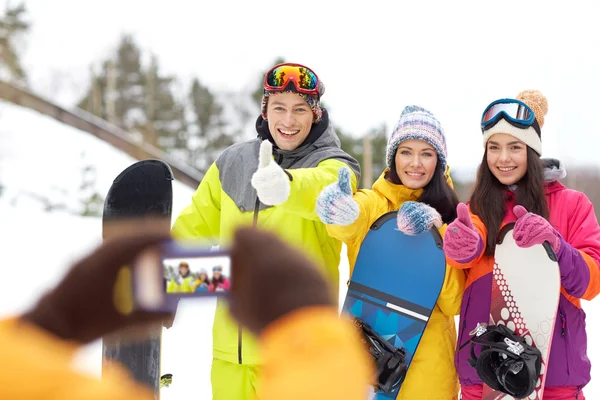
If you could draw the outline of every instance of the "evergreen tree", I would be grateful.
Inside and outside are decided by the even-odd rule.
[[[113,123],[130,132],[135,133],[138,138],[155,147],[167,150],[186,149],[188,140],[187,125],[185,118],[185,105],[176,99],[173,88],[175,77],[161,75],[157,58],[153,56],[148,67],[144,68],[141,61],[141,50],[130,35],[123,35],[114,57],[103,62],[101,72],[97,75],[92,72],[90,89],[78,104],[79,107]]]

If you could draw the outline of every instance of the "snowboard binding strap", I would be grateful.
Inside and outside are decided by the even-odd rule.
[[[404,348],[399,349],[395,347],[377,333],[367,324],[358,318],[354,318],[354,323],[362,332],[362,341],[366,346],[369,353],[375,362],[377,374],[377,390],[386,393],[391,392],[399,387],[403,382],[405,378],[407,370],[406,359],[406,352]]]
[[[504,325],[488,325],[484,323],[478,323],[477,327],[470,332],[471,338],[461,346],[459,350],[471,343],[469,364],[476,369],[479,376],[489,387],[517,398],[526,398],[535,390],[541,369],[542,354],[538,349],[529,345],[524,338],[516,334]],[[478,358],[475,353],[475,344],[482,346]]]

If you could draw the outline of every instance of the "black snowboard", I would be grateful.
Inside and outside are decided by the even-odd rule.
[[[144,160],[135,163],[119,174],[113,182],[105,201],[103,213],[103,239],[119,234],[109,227],[111,222],[134,217],[156,217],[163,218],[165,222],[165,231],[169,232],[172,209],[172,189],[173,173],[167,164],[158,160]],[[159,399],[161,337],[162,326],[148,328],[148,340],[141,342],[123,341],[117,333],[103,339],[103,358],[118,361],[126,367],[137,381],[151,387],[155,393],[155,398]]]

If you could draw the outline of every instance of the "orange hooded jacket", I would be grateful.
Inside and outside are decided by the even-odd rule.
[[[357,332],[350,322],[339,318],[336,309],[324,307],[312,307],[290,313],[267,327],[259,339],[265,360],[261,377],[261,400],[282,399],[326,399],[363,400],[366,396],[369,381],[373,374],[371,363],[361,345]],[[123,367],[114,363],[102,380],[79,373],[72,368],[72,359],[78,345],[61,340],[16,318],[0,321],[0,398],[25,400],[54,399],[68,400],[73,399],[150,400],[154,398],[152,392],[133,381]]]

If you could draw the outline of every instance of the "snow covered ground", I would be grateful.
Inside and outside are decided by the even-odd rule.
[[[135,160],[88,134],[63,125],[49,118],[28,110],[0,102],[0,182],[6,189],[0,197],[0,241],[2,245],[4,260],[1,273],[5,277],[0,285],[0,317],[16,314],[31,306],[42,292],[58,282],[72,262],[101,242],[101,219],[94,217],[80,217],[61,212],[45,213],[40,203],[28,197],[16,195],[21,191],[46,194],[57,201],[63,200],[70,194],[76,194],[80,181],[81,153],[85,151],[85,162],[97,167],[97,189],[105,195],[114,177]],[[193,398],[210,399],[210,381],[209,376],[211,355],[213,300],[208,300],[182,302],[173,328],[163,331],[163,371],[173,373],[175,383],[163,391],[162,400],[179,399],[202,390]],[[75,361],[77,366],[86,372],[101,377],[101,341],[82,348]],[[176,181],[174,187],[174,216],[187,205],[193,190]],[[59,189],[66,189],[67,196]]]
[[[7,186],[4,194],[0,195],[0,240],[3,258],[0,272],[4,278],[0,284],[0,317],[15,315],[33,304],[42,292],[59,281],[72,261],[100,243],[101,225],[99,218],[72,216],[62,212],[46,213],[38,202],[22,197],[14,198],[19,190],[41,193],[49,193],[62,199],[66,196],[57,187],[74,194],[80,181],[81,152],[86,152],[85,160],[97,168],[98,190],[105,195],[115,175],[135,161],[103,142],[86,133],[65,126],[49,118],[19,107],[0,102],[0,184]],[[210,399],[210,377],[212,322],[215,304],[213,300],[194,300],[181,303],[174,325],[171,329],[163,331],[162,371],[174,374],[174,385],[161,391],[161,399],[168,400],[185,398]],[[589,355],[593,363],[600,363],[600,344],[593,339],[600,335],[600,299],[592,303],[584,302],[584,308],[588,314]],[[74,364],[84,372],[99,377],[101,369],[101,344],[99,341],[81,349]],[[188,203],[193,190],[176,181],[174,188],[174,217]],[[593,380],[599,373],[592,369],[592,382],[585,390],[586,398],[596,398],[600,393],[600,383]],[[347,261],[342,256],[340,287],[342,296],[348,273]]]

